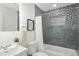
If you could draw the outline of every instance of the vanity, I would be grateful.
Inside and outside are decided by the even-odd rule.
[[[23,47],[19,45],[13,45],[11,46],[6,49],[0,49],[0,56],[27,56],[27,48]]]

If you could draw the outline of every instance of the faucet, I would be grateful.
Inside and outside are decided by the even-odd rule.
[[[7,44],[9,45],[1,46],[1,48],[5,50],[5,53],[7,53],[7,48],[11,46],[11,44]]]

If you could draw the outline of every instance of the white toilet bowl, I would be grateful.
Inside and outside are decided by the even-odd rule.
[[[34,53],[33,56],[47,56],[47,54],[43,52],[36,52],[38,53]]]
[[[34,42],[29,42],[28,45],[28,55],[37,56],[47,56],[47,54],[43,52],[40,52],[37,48],[38,44],[38,42],[36,41],[32,41]],[[38,52],[36,51],[38,50]]]

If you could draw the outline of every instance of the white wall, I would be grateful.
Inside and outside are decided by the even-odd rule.
[[[20,31],[25,31],[26,32],[25,41],[29,42],[34,40],[34,31],[27,31],[27,19],[31,19],[34,20],[35,14],[35,5],[31,3],[24,3],[26,4],[22,3],[24,4],[20,4],[19,8],[20,14],[19,13],[20,17]],[[24,25],[25,29],[23,30],[22,26],[23,27]],[[26,43],[23,44],[26,45]]]
[[[22,39],[24,39],[23,43],[23,47],[24,45],[26,48],[27,44],[28,43],[35,40],[35,38],[38,42],[38,47],[39,51],[44,51],[43,45],[43,41],[42,28],[42,17],[41,16],[37,17],[36,16],[36,20],[35,17],[35,5],[31,3],[28,4],[28,3],[24,4],[20,4],[20,10],[19,8],[20,12],[20,31],[23,31],[23,36],[26,37]],[[35,28],[35,32],[33,31],[27,31],[27,19],[30,19],[35,20],[35,24],[36,25]],[[22,28],[24,25],[25,29]]]
[[[3,29],[3,16],[1,15],[3,15],[1,11],[0,13],[0,31],[4,30]]]
[[[2,20],[3,23],[2,26],[2,30],[5,31],[16,31],[17,29],[17,11],[7,7],[0,5],[0,11],[2,14],[3,15],[0,14],[0,16],[4,17],[2,18],[3,22]],[[0,18],[0,20],[1,20],[1,19]]]
[[[22,40],[22,32],[16,31],[3,31],[5,32],[0,32],[0,46],[3,45],[14,44],[14,39],[18,37],[20,40],[20,44]]]

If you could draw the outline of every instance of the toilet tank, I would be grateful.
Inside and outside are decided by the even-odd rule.
[[[31,41],[33,42],[29,42],[28,45],[28,54],[30,55],[34,55],[32,54],[36,53],[38,44],[37,41]]]

